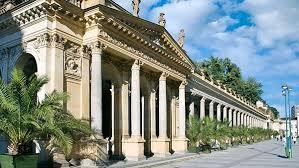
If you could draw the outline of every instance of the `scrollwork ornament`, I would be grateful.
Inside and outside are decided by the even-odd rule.
[[[102,43],[99,41],[96,42],[94,42],[90,44],[91,50],[92,50],[92,54],[98,53],[101,54],[104,52],[102,51],[107,49],[107,46]]]
[[[160,77],[159,80],[166,80],[166,78],[170,75],[166,72],[163,72]]]

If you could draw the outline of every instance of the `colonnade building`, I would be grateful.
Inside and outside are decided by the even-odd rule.
[[[232,126],[244,125],[250,127],[261,127],[266,128],[270,117],[253,104],[243,98],[230,89],[209,77],[202,72],[195,72],[195,66],[183,48],[183,42],[175,40],[165,28],[165,20],[162,13],[157,24],[139,18],[135,5],[133,15],[128,12],[111,0],[38,0],[16,1],[3,1],[0,7],[0,76],[5,81],[9,81],[12,70],[16,67],[24,70],[25,74],[47,75],[50,81],[39,94],[40,97],[55,90],[67,92],[72,96],[66,105],[66,109],[77,118],[89,121],[92,128],[96,130],[98,138],[108,140],[110,155],[123,156],[130,160],[139,160],[148,155],[166,156],[173,153],[183,153],[187,151],[187,139],[185,134],[186,128],[185,124],[188,116],[196,114],[201,119],[206,116],[219,120],[229,120]]]

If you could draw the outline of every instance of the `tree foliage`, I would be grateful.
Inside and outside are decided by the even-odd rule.
[[[201,62],[194,63],[196,64],[196,69],[205,71],[207,74],[215,80],[219,80],[220,82],[233,90],[238,94],[239,94],[244,97],[248,100],[255,104],[257,100],[261,100],[261,96],[263,92],[262,88],[262,84],[252,77],[250,77],[246,80],[242,77],[240,68],[235,64],[231,62],[232,61],[228,58],[223,59],[221,58],[211,56],[208,60]]]
[[[279,118],[279,114],[278,110],[274,107],[272,107],[270,106],[269,108],[272,112],[274,116],[275,119]]]
[[[13,70],[11,81],[7,84],[0,80],[0,134],[3,134],[10,139],[9,153],[14,154],[27,152],[20,150],[20,146],[24,146],[32,144],[33,140],[40,139],[52,140],[52,142],[62,149],[65,154],[69,154],[71,150],[73,139],[79,135],[89,135],[93,133],[88,124],[76,119],[70,114],[64,111],[63,104],[68,98],[67,94],[54,91],[51,94],[45,95],[44,99],[39,100],[37,94],[48,81],[47,77],[44,76],[40,77],[33,75],[29,78],[25,76],[23,72],[19,70]]]

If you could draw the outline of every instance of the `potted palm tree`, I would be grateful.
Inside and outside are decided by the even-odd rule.
[[[231,142],[233,147],[237,147],[239,144],[240,138],[239,140],[240,135],[239,137],[240,133],[240,131],[239,127],[233,127],[231,130]]]
[[[224,121],[222,122],[218,122],[217,125],[216,136],[217,134],[217,139],[220,143],[220,149],[222,150],[226,150],[228,147],[228,143],[231,131],[230,133],[230,129],[232,128],[229,127],[229,123],[228,121]]]
[[[214,139],[216,131],[216,126],[215,121],[210,119],[209,117],[205,117],[202,122],[201,124],[199,137],[201,145],[201,151],[205,153],[211,153],[211,144],[215,138]]]
[[[13,70],[11,81],[7,84],[0,80],[0,133],[8,138],[10,142],[7,154],[0,155],[0,167],[7,168],[33,168],[37,167],[38,155],[34,154],[32,147],[33,141],[41,139],[50,140],[58,146],[66,155],[70,153],[72,148],[73,137],[79,135],[91,135],[92,131],[87,123],[78,120],[64,110],[63,103],[67,100],[68,96],[67,94],[54,91],[51,94],[45,95],[44,99],[39,100],[37,94],[48,81],[47,77],[44,76],[40,77],[33,75],[27,78],[21,70]]]
[[[188,121],[187,122],[187,126],[186,133],[188,140],[189,138],[188,151],[190,152],[197,153],[198,151],[198,145],[200,131],[201,121],[195,116],[190,116]]]

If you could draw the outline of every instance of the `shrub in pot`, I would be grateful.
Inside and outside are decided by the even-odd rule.
[[[201,151],[205,153],[211,153],[211,144],[215,139],[216,130],[216,126],[217,126],[215,121],[210,119],[209,117],[205,117],[202,121],[201,124],[199,137],[201,145]]]
[[[228,143],[231,132],[230,130],[231,128],[229,126],[229,122],[225,120],[226,121],[221,122],[217,122],[216,134],[217,138],[215,138],[219,141],[220,145],[220,149],[222,150],[226,150],[228,147]]]
[[[77,120],[70,114],[64,111],[63,104],[68,98],[67,94],[54,91],[50,94],[45,96],[43,100],[38,99],[37,94],[48,81],[47,77],[44,76],[40,77],[33,75],[29,77],[25,76],[23,72],[15,69],[13,72],[11,81],[7,84],[0,80],[0,133],[7,137],[10,142],[8,149],[8,153],[0,156],[0,165],[4,168],[33,168],[37,167],[38,156],[34,154],[31,147],[33,140],[40,139],[52,139],[56,146],[66,154],[69,154],[71,150],[73,137],[79,135],[91,135],[92,132],[87,123]]]
[[[194,153],[198,153],[198,145],[197,145],[199,141],[199,137],[200,131],[201,122],[196,115],[194,116],[190,116],[188,121],[187,122],[186,135],[189,140],[188,147],[188,151]]]

